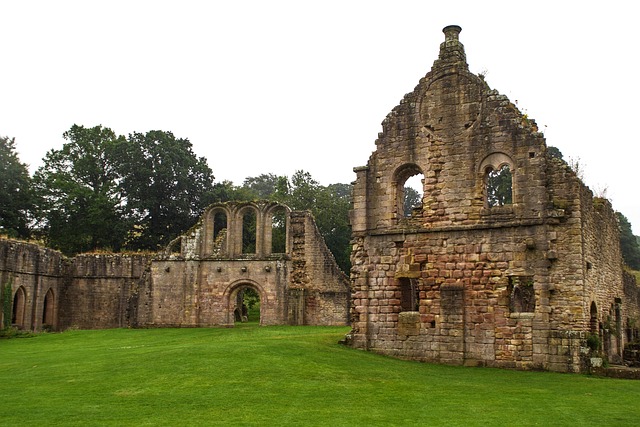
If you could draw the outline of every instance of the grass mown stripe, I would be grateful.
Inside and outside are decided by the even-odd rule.
[[[7,425],[420,425],[634,425],[640,417],[640,382],[564,374],[443,366],[397,360],[340,346],[336,343],[348,330],[340,327],[259,327],[251,325],[230,329],[172,329],[73,331],[57,334],[43,334],[27,340],[3,340],[0,344],[0,425]]]

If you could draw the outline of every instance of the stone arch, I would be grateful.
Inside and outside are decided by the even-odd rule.
[[[235,321],[235,311],[237,308],[237,298],[242,289],[251,288],[256,291],[259,296],[260,302],[260,322],[261,326],[264,322],[264,318],[265,308],[268,304],[267,295],[263,287],[258,282],[248,279],[239,279],[230,284],[224,292],[223,296],[224,302],[223,306],[225,307],[226,323],[229,325],[233,325]]]
[[[215,256],[229,253],[229,233],[231,213],[226,205],[216,205],[208,207],[204,217],[204,222],[203,226],[204,232],[203,254],[207,256]]]
[[[289,253],[289,236],[288,232],[290,220],[289,214],[290,210],[287,206],[279,204],[275,204],[267,209],[265,214],[264,240],[265,244],[264,251],[267,255],[272,254]]]
[[[26,306],[26,292],[24,287],[20,286],[14,294],[12,310],[12,325],[20,329],[24,329],[26,326],[25,322]]]
[[[236,246],[238,254],[254,255],[258,255],[261,242],[259,230],[260,230],[260,211],[256,205],[248,204],[239,208],[236,215]]]
[[[412,215],[415,210],[422,211],[423,207],[424,189],[424,173],[420,167],[414,163],[407,163],[397,168],[394,173],[392,181],[395,193],[395,209],[397,219],[401,219]],[[419,199],[416,204],[410,204],[406,198],[405,186],[408,180],[416,176],[421,176],[420,180],[422,191],[419,191]]]
[[[54,328],[55,326],[55,296],[53,290],[49,288],[44,297],[43,302],[42,325],[43,327]]]
[[[486,156],[480,164],[478,173],[482,176],[483,188],[483,197],[486,207],[491,207],[509,205],[513,203],[514,185],[515,164],[511,157],[505,153],[501,152],[496,152]]]

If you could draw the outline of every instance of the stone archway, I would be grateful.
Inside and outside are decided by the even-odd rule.
[[[21,285],[16,291],[14,295],[13,301],[12,320],[12,324],[16,327],[20,329],[25,329],[25,321],[26,299],[26,294],[24,289]]]
[[[53,329],[55,326],[55,318],[54,314],[55,300],[53,291],[50,287],[45,296],[43,302],[42,327],[45,328],[49,328]]]
[[[240,280],[229,287],[226,293],[227,321],[228,325],[232,326],[237,323],[256,322],[262,326],[265,322],[265,308],[267,304],[266,294],[260,285],[250,280]]]

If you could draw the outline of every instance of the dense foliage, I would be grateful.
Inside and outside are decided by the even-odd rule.
[[[134,132],[127,137],[117,135],[114,131],[101,125],[90,128],[74,124],[63,136],[65,142],[61,148],[47,153],[41,166],[31,180],[25,165],[19,162],[12,139],[2,138],[0,148],[1,233],[24,238],[34,232],[49,246],[68,254],[98,250],[157,250],[193,225],[206,206],[214,202],[268,200],[281,202],[296,210],[310,210],[313,214],[319,229],[340,267],[348,273],[350,266],[350,228],[348,218],[350,204],[351,186],[347,184],[320,185],[308,172],[298,171],[290,178],[269,173],[246,178],[240,187],[229,181],[214,182],[213,174],[205,158],[196,156],[189,141],[165,131]]]
[[[622,213],[617,212],[619,222],[620,234],[620,245],[624,262],[631,268],[635,270],[640,270],[640,251],[639,238],[633,235],[631,225],[626,217]]]
[[[7,137],[0,137],[0,233],[15,237],[25,238],[29,237],[29,215],[33,206],[30,177],[28,171],[27,166],[19,161],[15,148],[15,140]]]

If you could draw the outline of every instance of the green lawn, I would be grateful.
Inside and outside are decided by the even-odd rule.
[[[186,425],[333,426],[408,425],[412,426],[533,425],[611,426],[640,424],[640,381],[607,379],[578,375],[442,366],[397,360],[340,346],[336,343],[349,329],[336,327],[262,327],[249,324],[230,329],[172,329],[73,331],[57,334],[43,334],[33,338],[0,340],[0,424],[13,426],[90,425]]]

